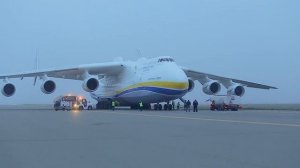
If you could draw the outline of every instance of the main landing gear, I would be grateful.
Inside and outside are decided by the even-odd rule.
[[[171,111],[173,108],[172,104],[165,104],[163,105],[159,103],[158,103],[154,105],[154,110],[156,111],[160,110],[159,111],[163,110],[167,111],[167,110]]]

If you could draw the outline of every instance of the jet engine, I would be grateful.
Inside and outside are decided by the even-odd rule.
[[[7,97],[10,97],[14,95],[16,90],[15,86],[11,83],[5,83],[5,84],[2,89],[2,94]]]
[[[243,86],[239,85],[234,85],[230,87],[229,86],[227,93],[230,95],[234,95],[242,97],[245,93],[245,88]]]
[[[188,92],[190,92],[194,89],[195,85],[194,81],[190,79],[189,78],[188,83],[189,81]]]
[[[45,94],[50,94],[54,92],[56,88],[56,83],[54,81],[50,80],[46,80],[42,83],[41,87],[41,91]]]
[[[215,81],[210,81],[204,84],[202,89],[205,94],[210,95],[214,95],[220,92],[221,88],[221,84],[219,82]]]
[[[98,79],[94,78],[95,77],[91,77],[86,79],[85,79],[82,85],[84,91],[85,90],[87,92],[93,92],[97,90],[99,86],[99,82]]]

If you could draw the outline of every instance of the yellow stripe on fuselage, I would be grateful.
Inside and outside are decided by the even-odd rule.
[[[181,90],[185,90],[188,89],[188,83],[186,82],[175,82],[159,81],[155,81],[153,82],[144,82],[132,85],[125,88],[117,91],[117,93],[120,93],[125,91],[128,90],[140,87],[155,87],[171,89]]]

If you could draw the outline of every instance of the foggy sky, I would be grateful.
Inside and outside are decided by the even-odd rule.
[[[300,103],[300,74],[298,66],[300,62],[300,13],[299,9],[300,1],[296,0],[193,0],[186,1],[172,0],[81,0],[2,0],[0,4],[0,74],[7,73],[25,71],[34,69],[36,50],[38,50],[40,69],[54,67],[76,66],[80,64],[111,61],[116,57],[122,57],[126,60],[135,60],[139,58],[136,50],[139,49],[144,57],[153,57],[165,55],[174,57],[178,64],[204,72],[256,82],[278,87],[279,90],[267,90],[247,89],[242,101],[244,103]],[[16,94],[10,99],[0,95],[0,104],[52,103],[54,97],[66,93],[84,93],[81,87],[81,82],[73,81],[56,80],[58,89],[51,95],[45,95],[40,91],[39,84],[33,87],[33,79],[28,78],[22,81],[18,79],[10,80],[16,84],[17,90]],[[203,93],[198,84],[192,93],[187,95],[186,98],[193,99],[197,98],[201,102],[210,97]],[[224,87],[222,93],[225,93]]]

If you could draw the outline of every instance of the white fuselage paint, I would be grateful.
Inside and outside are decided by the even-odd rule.
[[[110,76],[106,76],[100,80],[100,85],[99,89],[95,92],[91,93],[92,98],[98,101],[105,99],[111,99],[116,100],[124,104],[132,104],[137,103],[141,101],[144,103],[151,103],[164,102],[177,99],[183,97],[187,93],[188,87],[188,78],[182,69],[175,63],[171,57],[157,57],[159,58],[147,59],[141,59],[135,62],[130,61],[122,62],[124,69],[119,75]]]

